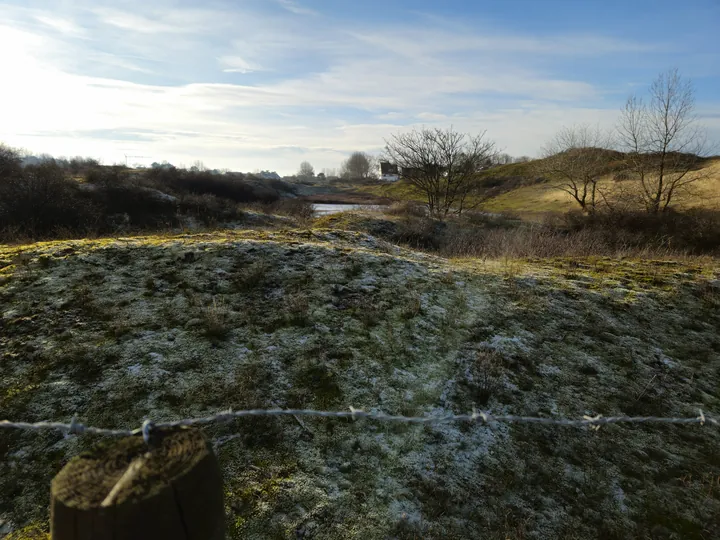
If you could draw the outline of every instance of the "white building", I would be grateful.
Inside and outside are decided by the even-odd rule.
[[[381,180],[390,182],[394,182],[399,180],[400,176],[398,171],[398,167],[396,164],[392,164],[388,162],[380,162],[381,172]]]

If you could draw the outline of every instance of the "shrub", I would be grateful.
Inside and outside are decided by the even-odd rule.
[[[443,233],[447,226],[446,223],[427,218],[414,218],[401,223],[391,238],[392,241],[405,244],[415,249],[441,250],[443,242]]]
[[[129,172],[125,167],[121,166],[102,167],[96,166],[88,169],[85,175],[86,183],[98,185],[105,187],[118,187],[124,184],[129,179]]]
[[[266,213],[283,215],[296,218],[304,222],[313,219],[315,214],[314,205],[308,201],[297,199],[282,199],[278,201],[267,205],[263,205],[262,210]]]
[[[293,195],[297,193],[296,187],[285,181],[276,179],[270,179],[265,181],[270,188],[278,192],[289,194]]]
[[[18,151],[1,143],[0,144],[0,183],[4,182],[9,179],[19,176],[21,172],[21,159]]]
[[[239,265],[234,268],[231,274],[231,278],[238,292],[249,292],[261,287],[266,283],[271,267],[266,261],[257,261],[247,266]]]
[[[564,219],[564,228],[572,233],[585,232],[602,239],[606,243],[612,246],[622,245],[637,248],[665,249],[678,252],[699,253],[716,253],[720,251],[720,212],[714,210],[692,209],[684,212],[671,211],[655,215],[644,212],[630,211],[599,213],[592,216],[584,216],[576,214],[565,214]]]
[[[417,217],[422,218],[428,216],[427,207],[419,203],[412,201],[401,201],[384,208],[384,213],[390,215],[404,217]]]
[[[202,319],[204,333],[208,337],[221,339],[227,336],[231,329],[229,311],[221,301],[219,302],[213,297],[212,304],[206,307],[202,310]]]
[[[196,194],[188,194],[181,197],[178,204],[178,209],[182,214],[190,216],[199,220],[206,225],[213,225],[222,222],[237,220],[241,219],[244,215],[238,204],[231,200],[227,199],[223,199],[208,193],[200,195]]]
[[[55,235],[59,229],[75,230],[83,230],[95,225],[97,218],[97,208],[81,194],[76,183],[66,178],[62,169],[53,162],[47,162],[39,165],[28,166],[19,173],[4,178],[0,184],[0,229],[14,229],[18,235],[34,238]]]
[[[490,399],[498,390],[500,386],[500,380],[502,373],[503,360],[501,355],[494,351],[481,350],[476,352],[476,356],[470,367],[470,373],[471,385],[475,399],[479,405],[483,406],[487,405]]]
[[[227,174],[220,176],[210,172],[192,171],[186,171],[174,168],[167,169],[152,169],[146,172],[146,177],[172,192],[199,194],[209,194],[241,203],[264,202],[273,202],[279,198],[278,192],[268,188],[262,189],[258,186],[254,186],[247,182],[245,175],[238,173]]]
[[[96,202],[106,219],[106,225],[109,229],[112,223],[111,216],[126,215],[126,224],[133,228],[154,228],[171,226],[176,224],[176,203],[171,200],[162,197],[157,193],[145,188],[134,187],[122,184],[109,186],[89,194]]]
[[[296,326],[306,326],[310,320],[309,314],[310,306],[308,296],[301,292],[291,294],[287,294],[284,298],[284,313],[287,323]]]

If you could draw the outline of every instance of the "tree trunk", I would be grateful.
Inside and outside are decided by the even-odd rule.
[[[97,448],[93,452],[76,457],[69,462],[51,482],[51,540],[222,540],[224,536],[224,514],[222,480],[220,469],[210,446],[200,431],[189,429],[178,429],[170,432],[156,434],[158,440],[147,446],[141,437],[131,437]]]

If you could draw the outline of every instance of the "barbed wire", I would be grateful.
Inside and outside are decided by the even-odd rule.
[[[633,424],[675,424],[684,425],[697,424],[702,426],[708,423],[717,427],[720,423],[716,417],[705,415],[701,409],[696,417],[660,417],[652,416],[640,417],[618,416],[584,416],[580,418],[555,418],[509,415],[497,415],[475,410],[471,414],[422,416],[389,415],[382,412],[368,412],[350,407],[349,411],[322,411],[307,409],[270,409],[228,410],[210,416],[185,419],[155,424],[150,420],[145,420],[140,428],[131,430],[125,429],[109,429],[83,425],[73,418],[70,424],[55,422],[36,422],[36,423],[0,421],[0,429],[41,430],[59,430],[73,435],[90,434],[121,437],[142,435],[147,442],[152,431],[187,426],[200,426],[226,422],[243,417],[282,416],[331,418],[356,420],[365,419],[374,421],[429,425],[456,422],[469,422],[486,424],[499,423],[524,423],[573,427],[588,426],[597,430],[603,425],[624,423]]]

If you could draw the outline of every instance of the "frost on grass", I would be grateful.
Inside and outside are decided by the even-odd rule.
[[[109,427],[136,427],[145,416],[157,421],[210,414],[227,408],[302,407],[340,410],[352,407],[409,415],[468,413],[475,405],[494,413],[579,417],[586,414],[687,415],[719,410],[720,316],[714,292],[719,269],[713,262],[658,264],[652,261],[524,261],[512,275],[484,264],[449,262],[393,247],[360,233],[315,230],[302,232],[250,232],[59,242],[0,248],[1,344],[0,416],[20,420],[69,420],[74,414],[87,423]],[[442,424],[427,426],[284,418],[249,418],[207,428],[224,471],[227,524],[232,538],[597,538],[708,538],[720,527],[720,490],[711,489],[720,474],[718,430],[696,426],[607,426],[598,431],[531,425]],[[67,439],[59,433],[0,432],[0,521],[4,531],[46,526],[49,482],[66,460],[96,442],[89,437]]]

